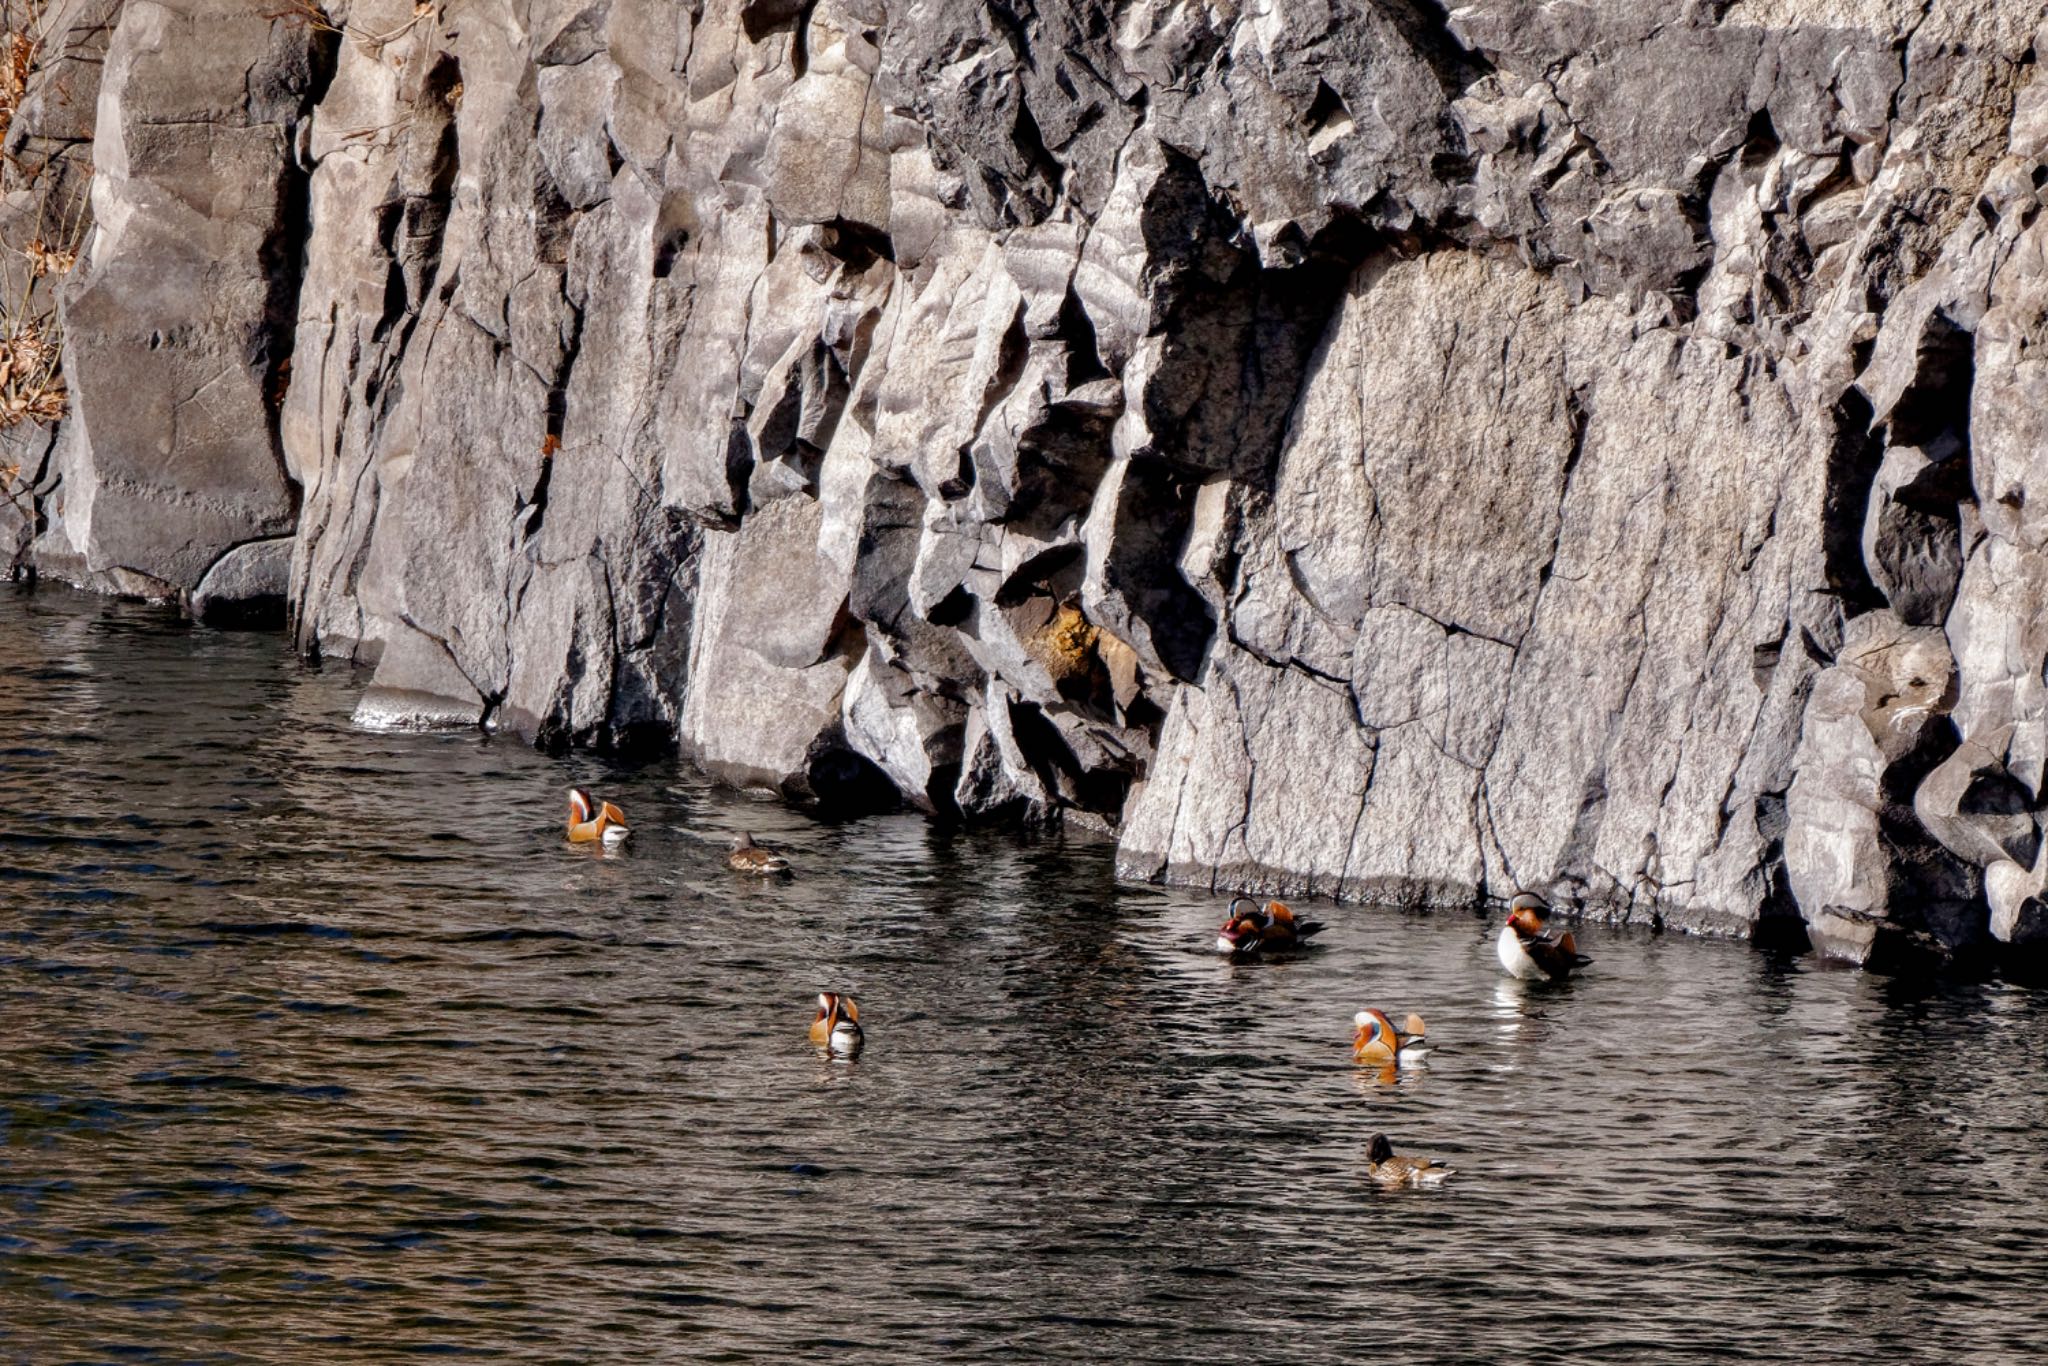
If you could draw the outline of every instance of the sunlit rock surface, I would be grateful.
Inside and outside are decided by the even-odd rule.
[[[845,811],[904,801],[948,819],[1066,819],[1116,831],[1127,875],[1438,906],[1532,889],[1605,917],[1739,933],[1798,927],[1852,960],[2002,951],[2047,939],[2040,798],[2048,765],[2048,85],[2034,79],[2039,5],[1741,1],[1026,5],[1011,12],[961,0],[354,0],[325,11],[198,0],[126,0],[110,27],[62,29],[22,118],[50,90],[62,42],[103,45],[96,114],[59,144],[97,157],[93,226],[66,290],[72,416],[49,435],[9,432],[25,493],[0,513],[20,563],[108,589],[187,597],[240,581],[225,556],[290,535],[288,605],[300,646],[375,666],[363,720],[377,725],[488,724],[549,744],[669,745],[730,780]]]

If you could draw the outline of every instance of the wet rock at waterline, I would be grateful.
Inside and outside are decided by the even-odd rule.
[[[284,622],[293,542],[288,536],[237,545],[220,556],[190,594],[189,609],[198,620],[214,624],[276,627]]]
[[[302,649],[375,666],[366,724],[499,726],[548,744],[669,745],[727,780],[843,811],[903,802],[953,820],[1071,819],[1116,830],[1125,873],[1228,887],[1451,906],[1528,887],[1594,915],[1742,934],[1802,924],[1823,951],[1857,960],[2010,951],[2042,937],[2040,807],[2048,747],[2045,387],[2033,357],[2048,309],[2048,88],[2034,78],[2038,12],[1999,3],[1557,6],[1487,0],[1442,14],[1362,0],[1311,12],[1044,4],[1010,20],[958,0],[602,5],[357,0],[316,15],[207,0],[130,0],[115,13],[97,114],[72,134],[101,167],[79,275],[65,287],[72,412],[42,443],[20,436],[0,528],[28,566],[114,590],[214,601],[244,543],[290,547],[287,607]],[[56,65],[33,72],[22,118],[47,109]]]

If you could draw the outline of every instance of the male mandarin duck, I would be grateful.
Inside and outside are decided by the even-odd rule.
[[[1288,952],[1301,948],[1306,940],[1325,928],[1320,922],[1297,919],[1291,909],[1277,901],[1268,901],[1262,909],[1249,898],[1238,897],[1229,906],[1229,917],[1221,928],[1216,943],[1217,950],[1238,959],[1248,959],[1265,953]]]
[[[567,835],[571,842],[601,842],[606,845],[620,843],[631,833],[622,811],[611,802],[595,803],[588,792],[580,788],[571,788],[569,794],[569,813],[567,823]]]
[[[1546,930],[1551,910],[1540,897],[1523,892],[1512,900],[1508,920],[1497,941],[1497,955],[1503,968],[1514,977],[1525,980],[1565,981],[1574,969],[1590,963],[1592,959],[1577,952],[1574,936],[1568,931],[1555,937]]]
[[[851,1057],[860,1051],[864,1043],[864,1035],[858,1020],[858,1006],[852,997],[834,993],[821,993],[818,997],[818,1010],[808,1033],[812,1042],[835,1056]]]
[[[1455,1173],[1455,1169],[1433,1160],[1395,1154],[1385,1134],[1375,1134],[1371,1140],[1368,1153],[1369,1173],[1376,1182],[1389,1187],[1411,1186],[1428,1187],[1439,1185]]]
[[[1422,1017],[1412,1013],[1407,1016],[1404,1028],[1397,1029],[1386,1015],[1378,1009],[1368,1008],[1357,1013],[1354,1019],[1354,1060],[1362,1064],[1390,1069],[1418,1063],[1426,1055],[1425,1041],[1426,1027]]]
[[[728,864],[735,871],[763,875],[787,873],[791,870],[787,858],[778,852],[756,844],[746,832],[734,836],[729,846]]]

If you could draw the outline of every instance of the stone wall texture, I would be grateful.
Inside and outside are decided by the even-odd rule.
[[[16,241],[51,184],[91,183],[80,261],[60,286],[70,417],[4,432],[19,492],[0,508],[0,548],[20,569],[223,611],[281,599],[304,652],[374,666],[364,724],[501,726],[549,745],[671,746],[715,774],[843,812],[903,801],[950,820],[1067,820],[1114,832],[1125,876],[1403,904],[1465,905],[1530,887],[1599,918],[1795,936],[1856,962],[2020,955],[2048,943],[2048,105],[2042,4],[1989,0],[778,0],[54,0],[30,26],[39,58],[13,125],[0,235]]]

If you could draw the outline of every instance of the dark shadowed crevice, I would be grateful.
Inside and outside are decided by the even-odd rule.
[[[1449,29],[1450,7],[1436,0],[1377,0],[1376,9],[1390,20],[1410,49],[1429,66],[1445,95],[1456,97],[1495,68],[1483,54],[1466,48]]]
[[[1943,311],[1929,316],[1917,346],[1914,378],[1894,405],[1888,419],[1892,443],[1930,448],[1948,438],[1967,451],[1969,438],[1971,397],[1974,387],[1974,336]]]
[[[1037,704],[1018,700],[1010,704],[1009,713],[1012,732],[1021,751],[1046,790],[1057,794],[1066,805],[1086,811],[1110,815],[1121,810],[1133,775],[1106,768],[1091,768],[1081,762],[1053,722]]]
[[[821,816],[841,819],[895,811],[902,806],[902,796],[893,781],[871,761],[834,740],[815,744],[804,768],[803,789],[794,795],[807,800]]]
[[[1746,169],[1759,171],[1771,161],[1781,149],[1782,142],[1767,108],[1758,108],[1750,117],[1739,153],[1741,165]]]
[[[1097,330],[1071,285],[1065,294],[1058,317],[1058,336],[1067,343],[1067,385],[1070,390],[1097,379],[1110,378],[1111,373],[1100,356]]]
[[[743,0],[739,8],[739,18],[747,41],[757,43],[775,31],[797,28],[808,14],[816,0]]]
[[[1884,904],[1889,909],[1867,965],[1881,968],[1886,962],[1973,954],[1989,941],[1982,869],[1952,852],[1921,823],[1914,798],[1961,747],[1961,737],[1951,717],[1942,714],[1921,728],[1910,750],[1888,761],[1880,775],[1877,807],[1878,827],[1886,856]],[[2032,802],[2024,790],[1996,766],[1977,771],[1955,807],[1957,816],[2031,816]],[[2000,840],[2015,857],[2030,863],[2038,849],[2038,830],[2029,819],[2020,821],[2032,838],[2021,844]]]
[[[1548,554],[1538,573],[1538,589],[1547,584],[1553,575],[1564,532],[1566,504],[1570,497],[1574,475],[1583,457],[1592,414],[1583,390],[1573,389],[1565,395],[1566,415],[1570,430],[1570,441],[1559,479],[1557,530]],[[1530,622],[1533,626],[1537,601],[1531,600]]]
[[[1045,594],[1060,602],[1079,589],[1084,555],[1082,546],[1069,544],[1053,546],[1029,558],[1014,571],[998,590],[994,602],[999,607],[1017,606],[1033,595]]]
[[[262,272],[267,286],[262,322],[250,340],[249,363],[260,374],[266,423],[281,482],[289,499],[289,526],[296,527],[302,508],[303,490],[291,473],[282,442],[281,416],[291,379],[291,363],[296,340],[298,303],[307,267],[306,254],[311,225],[311,169],[294,150],[300,123],[311,119],[313,110],[334,79],[339,47],[339,34],[309,25],[305,81],[296,121],[283,130],[288,149],[279,162],[277,193],[278,218],[261,249]]]
[[[1826,460],[1822,512],[1822,533],[1826,588],[1842,600],[1845,617],[1852,617],[1885,605],[1886,599],[1871,577],[1863,555],[1863,529],[1871,488],[1883,459],[1883,443],[1871,433],[1872,407],[1860,391],[1851,387],[1835,405],[1831,416],[1832,434]]]
[[[962,625],[972,616],[975,605],[975,597],[962,585],[957,585],[925,614],[925,621],[934,626],[950,628]]]
[[[1017,489],[1003,513],[1004,522],[1034,539],[1052,540],[1067,523],[1085,516],[1095,490],[1112,463],[1111,431],[1113,419],[1056,405],[1019,437],[1017,448]]]
[[[1117,502],[1115,525],[1104,569],[1105,582],[1144,626],[1159,660],[1173,676],[1187,682],[1198,678],[1215,630],[1215,619],[1209,604],[1181,574],[1178,557],[1192,524],[1194,493],[1179,473],[1163,462],[1132,460]],[[1114,621],[1103,623],[1130,639],[1128,630]]]
[[[1355,125],[1349,107],[1339,94],[1325,81],[1318,79],[1315,97],[1303,117],[1303,127],[1313,144],[1319,137],[1347,132]]]
[[[523,539],[530,543],[538,537],[546,515],[548,499],[558,442],[553,430],[541,453],[540,467],[526,504],[531,510],[524,527]]]
[[[1863,537],[1864,565],[1902,620],[1911,625],[1936,626],[1945,623],[1959,585],[1963,568],[1962,506],[1975,500],[1969,454],[1971,396],[1974,384],[1974,336],[1941,312],[1928,317],[1916,349],[1914,376],[1894,402],[1881,429],[1888,446],[1870,499]]]
[[[1784,793],[1759,794],[1755,802],[1757,827],[1765,842],[1754,876],[1761,881],[1757,904],[1757,917],[1751,931],[1751,943],[1761,951],[1789,956],[1811,952],[1812,941],[1790,886],[1789,872],[1784,859],[1784,836],[1788,825]]]
[[[822,225],[821,240],[823,248],[827,253],[843,263],[855,274],[864,273],[880,261],[895,262],[894,243],[886,230],[841,217],[833,219]]]

